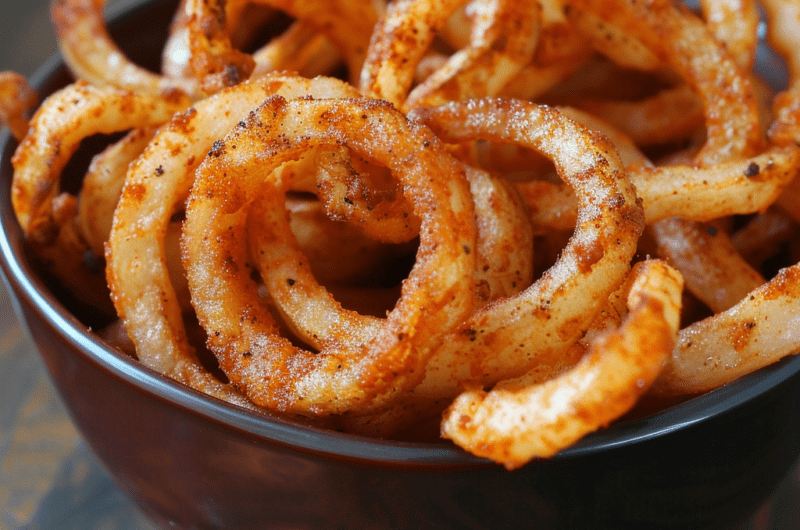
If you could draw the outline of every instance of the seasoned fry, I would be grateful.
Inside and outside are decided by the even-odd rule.
[[[14,172],[12,187],[12,203],[21,226],[29,237],[45,240],[54,223],[49,210],[53,199],[59,194],[59,179],[61,171],[82,140],[94,134],[124,131],[130,128],[156,126],[166,122],[176,112],[185,108],[188,102],[183,98],[165,98],[142,92],[131,92],[111,87],[95,87],[79,80],[49,97],[38,110],[30,125],[30,132],[21,143],[13,158]]]
[[[769,136],[772,141],[781,145],[796,142],[800,137],[800,33],[798,29],[800,25],[800,3],[796,0],[760,0],[767,13],[769,22],[768,29],[768,36],[770,44],[786,61],[789,77],[789,85],[785,91],[777,95],[774,101],[775,120],[770,127]]]
[[[704,124],[704,117],[702,104],[693,89],[688,84],[681,84],[676,87],[665,89],[653,96],[640,101],[617,101],[587,100],[575,102],[578,107],[595,115],[627,134],[640,146],[668,143],[688,138]]]
[[[795,354],[800,348],[798,340],[798,322],[800,307],[798,303],[798,289],[800,285],[800,265],[794,265],[779,272],[777,276],[753,291],[734,307],[686,327],[679,332],[677,346],[665,368],[652,390],[655,395],[689,395],[704,392],[730,382],[761,367],[771,364],[787,355]]]
[[[561,375],[540,384],[532,383],[525,377],[503,381],[487,394],[481,390],[467,391],[459,395],[443,416],[442,434],[473,453],[490,458],[513,470],[533,458],[551,456],[591,432],[609,423],[630,409],[658,375],[665,360],[672,351],[679,322],[682,280],[677,272],[659,261],[641,263],[631,274],[635,279],[626,286],[629,312],[618,329],[599,336],[592,341],[588,352],[577,365]]]
[[[225,87],[234,85],[248,78],[256,67],[255,58],[237,49],[231,40],[231,25],[228,20],[232,10],[239,9],[248,2],[242,0],[187,0],[185,5],[192,70],[206,92],[213,93]],[[256,0],[256,2],[282,11],[322,33],[336,46],[348,67],[351,79],[357,79],[363,64],[371,31],[377,20],[378,10],[373,0],[338,0],[334,2],[326,0],[307,1],[287,0]],[[264,62],[258,71],[263,72],[271,67],[268,61],[275,58],[274,52],[283,53],[279,50],[264,51],[258,58]],[[295,33],[275,45],[280,48],[298,37],[302,40],[304,35]],[[277,68],[289,66],[289,64],[273,64]],[[302,62],[293,65],[301,66]]]
[[[25,77],[10,71],[0,72],[0,127],[7,124],[16,140],[21,141],[28,132],[28,126],[29,114],[39,105],[39,98],[35,91],[30,87]]]
[[[164,239],[173,214],[180,211],[194,181],[193,172],[221,136],[242,119],[266,97],[275,93],[324,96],[350,93],[341,82],[322,80],[314,82],[292,76],[273,76],[254,83],[243,83],[200,102],[193,108],[175,115],[168,125],[160,129],[141,157],[129,168],[121,198],[117,207],[106,253],[108,281],[116,308],[134,342],[139,360],[149,367],[225,400],[240,403],[247,400],[232,385],[223,385],[202,371],[186,335],[179,300],[169,276]]]
[[[121,89],[141,92],[154,95],[180,92],[193,97],[197,97],[197,87],[183,79],[164,76],[149,71],[131,62],[116,45],[106,28],[103,9],[108,0],[55,0],[52,4],[52,18],[58,35],[60,48],[68,65],[78,78],[98,86],[113,86]]]
[[[739,65],[748,72],[753,67],[758,41],[758,31],[759,17],[757,3],[753,0],[701,0],[700,5],[702,13],[712,34],[720,41],[724,43],[726,48]]]
[[[110,234],[115,210],[121,193],[128,167],[143,151],[152,138],[154,130],[146,129],[135,129],[121,140],[94,157],[83,180],[78,203],[78,221],[83,236],[97,258],[104,256],[104,246]]]
[[[280,410],[319,415],[366,410],[393,401],[399,393],[416,385],[427,361],[440,343],[440,333],[460,323],[473,308],[471,295],[475,231],[473,210],[466,176],[427,128],[416,126],[388,104],[371,100],[287,100],[272,96],[221,142],[216,153],[199,168],[188,206],[184,238],[184,258],[195,308],[201,324],[209,330],[209,344],[229,378],[257,404]],[[403,183],[421,220],[419,258],[404,284],[400,299],[375,332],[351,341],[346,327],[333,326],[326,337],[319,337],[323,348],[317,353],[299,349],[279,335],[267,312],[252,313],[263,303],[255,296],[243,242],[248,207],[254,191],[279,195],[279,188],[269,180],[270,174],[284,162],[298,157],[308,146],[342,143],[362,155],[369,153]],[[298,255],[281,283],[292,296],[305,294],[315,286],[306,263]],[[431,180],[427,175],[438,171],[454,176],[446,181]],[[247,171],[253,160],[263,160],[256,172]]]
[[[682,272],[688,289],[716,312],[724,311],[736,304],[755,288],[764,283],[764,278],[741,257],[725,232],[712,225],[686,222],[678,218],[672,218],[654,224],[651,228],[657,242],[659,253]],[[702,252],[695,251],[703,248]]]
[[[389,4],[387,14],[375,30],[360,80],[362,92],[372,97],[386,99],[399,108],[407,109],[419,106],[442,104],[446,101],[496,95],[533,57],[539,25],[538,10],[532,0],[472,0],[466,9],[474,16],[470,46],[451,56],[443,66],[419,85],[411,89],[417,64],[421,61],[439,29],[444,26],[449,15],[467,0],[450,0],[446,2],[430,2],[426,0],[400,0]],[[400,33],[410,37],[399,39]]]
[[[575,232],[555,265],[524,291],[478,310],[454,332],[449,334],[426,370],[426,380],[414,390],[416,395],[436,397],[468,381],[485,385],[519,375],[535,367],[545,370],[575,341],[581,337],[599,312],[601,303],[618,287],[626,273],[644,224],[642,210],[616,152],[608,141],[554,110],[522,102],[497,99],[484,99],[451,104],[433,109],[415,109],[409,116],[429,126],[441,137],[451,142],[481,139],[499,142],[514,142],[536,150],[552,159],[561,178],[572,187],[580,201]],[[568,151],[560,149],[566,142],[572,147]]]

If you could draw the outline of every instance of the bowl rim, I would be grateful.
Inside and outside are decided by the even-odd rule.
[[[342,459],[371,465],[439,468],[496,466],[488,460],[474,456],[451,444],[395,441],[341,433],[297,424],[287,420],[262,416],[198,392],[146,367],[106,344],[67,310],[46,287],[24,258],[22,233],[10,205],[10,189],[12,170],[9,161],[16,143],[6,129],[0,135],[0,183],[0,274],[7,288],[21,326],[32,340],[22,309],[22,298],[47,325],[62,334],[67,343],[88,359],[117,378],[188,413],[201,416],[225,426],[234,428],[259,437],[264,441],[330,459]],[[603,452],[657,439],[726,413],[771,390],[800,372],[800,356],[793,355],[726,385],[645,417],[614,425],[588,435],[551,458],[561,460]],[[67,67],[57,52],[41,65],[29,79],[34,88],[42,87],[64,73]],[[134,0],[109,11],[109,27],[120,24],[135,11],[173,0]]]

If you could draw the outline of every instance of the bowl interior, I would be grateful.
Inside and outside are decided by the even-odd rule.
[[[145,367],[109,346],[92,333],[85,322],[75,317],[69,304],[55,294],[49,279],[40,274],[26,256],[24,238],[14,216],[10,199],[10,188],[13,172],[10,161],[17,143],[5,131],[2,135],[2,156],[0,163],[0,266],[10,291],[32,302],[40,318],[65,336],[77,354],[88,357],[118,378],[172,403],[177,411],[191,411],[273,442],[317,453],[385,464],[452,466],[488,466],[486,461],[472,456],[448,443],[417,443],[375,439],[332,432],[261,417],[187,388]],[[609,449],[623,447],[681,430],[734,409],[797,375],[800,370],[800,358],[793,356],[726,386],[647,416],[619,423],[588,436],[555,457],[561,459],[600,453]],[[160,46],[166,33],[166,24],[176,5],[174,0],[140,1],[126,7],[124,16],[115,15],[110,26],[114,35],[129,55],[142,64],[157,65]],[[31,81],[41,94],[48,94],[70,81],[70,75],[57,55],[40,68]],[[785,83],[783,71],[774,55],[766,52],[759,62],[777,87]],[[146,37],[142,38],[141,28],[148,28]],[[138,35],[132,32],[131,27],[139,28]],[[152,20],[162,20],[160,24],[152,24]]]

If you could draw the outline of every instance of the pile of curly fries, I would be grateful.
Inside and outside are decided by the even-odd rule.
[[[195,389],[259,413],[364,435],[390,437],[438,417],[442,438],[513,469],[535,458],[550,456],[628,413],[642,397],[663,401],[707,392],[800,350],[800,180],[800,0],[706,0],[695,10],[673,0],[182,0],[173,18],[159,73],[131,63],[107,32],[101,0],[56,0],[51,11],[64,57],[77,81],[41,100],[23,77],[7,71],[0,78],[0,114],[17,140],[12,191],[14,210],[33,253],[84,304],[115,315],[101,336],[145,365]],[[60,191],[61,173],[85,138],[118,134],[91,162],[77,194]],[[767,28],[767,45],[787,63],[788,86],[778,92],[754,72],[761,23]]]

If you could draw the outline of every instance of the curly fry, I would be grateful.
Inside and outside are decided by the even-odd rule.
[[[9,127],[12,134],[17,141],[22,141],[28,132],[29,115],[39,104],[39,98],[35,91],[30,87],[25,77],[14,72],[0,72],[0,128],[5,125]]]
[[[606,425],[628,411],[656,378],[674,346],[679,322],[682,282],[679,274],[662,262],[648,261],[637,265],[631,273],[632,280],[626,287],[629,312],[619,329],[599,336],[591,342],[590,350],[578,364],[563,374],[542,383],[531,383],[526,376],[501,382],[490,391],[472,390],[460,394],[445,413],[442,425],[442,435],[475,454],[489,458],[505,465],[506,469],[514,469],[537,457],[549,457],[578,440],[586,434]]]

